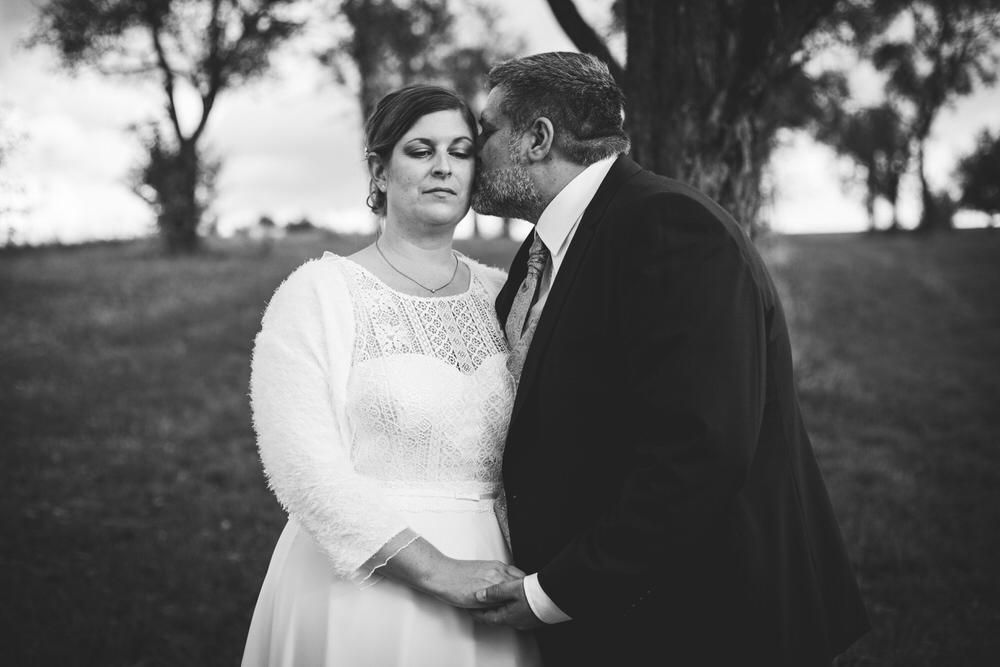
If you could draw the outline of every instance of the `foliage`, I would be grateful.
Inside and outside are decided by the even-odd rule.
[[[721,203],[754,232],[760,227],[761,185],[763,170],[775,145],[777,131],[783,127],[798,127],[817,120],[826,112],[821,100],[836,83],[832,78],[814,79],[805,68],[814,43],[808,37],[828,29],[825,21],[834,14],[835,0],[783,0],[765,3],[741,0],[654,2],[647,0],[623,0],[615,5],[616,19],[625,27],[627,42],[627,66],[623,69],[610,55],[603,40],[580,16],[572,0],[548,0],[554,14],[579,49],[605,59],[618,80],[622,82],[628,99],[627,125],[633,140],[633,154],[641,164],[659,173],[691,183]]]
[[[886,90],[904,118],[915,146],[924,208],[919,228],[951,227],[951,221],[946,210],[935,210],[935,199],[926,180],[924,158],[925,146],[937,114],[957,97],[970,94],[978,84],[989,84],[995,82],[1000,64],[1000,0],[850,0],[845,10],[846,23],[852,30],[852,42],[888,77]]]
[[[483,102],[485,75],[495,63],[513,56],[521,47],[518,41],[508,39],[496,30],[497,10],[481,1],[463,3],[457,13],[451,0],[342,0],[336,10],[349,27],[345,37],[336,40],[318,55],[321,63],[331,68],[340,84],[355,84],[363,117],[367,118],[377,101],[392,90],[416,83],[431,83],[453,88],[475,109]],[[473,43],[465,36],[490,34],[490,39]],[[475,217],[474,236],[481,235]],[[509,221],[505,221],[505,232],[509,231]]]
[[[272,52],[299,31],[302,22],[292,17],[291,10],[296,0],[154,0],[48,0],[39,7],[39,19],[30,43],[54,47],[64,66],[73,71],[86,66],[105,74],[159,82],[164,94],[170,139],[160,134],[149,144],[149,158],[139,169],[144,186],[157,189],[154,199],[160,228],[171,251],[193,251],[198,245],[197,229],[206,206],[199,193],[211,176],[202,172],[214,168],[201,157],[199,143],[218,95],[262,75],[268,68]],[[193,128],[185,128],[178,111],[178,95],[193,91],[202,107]]]
[[[183,249],[190,238],[197,238],[199,221],[203,223],[216,194],[216,180],[221,167],[221,160],[207,160],[201,151],[183,151],[164,139],[158,127],[153,123],[143,130],[136,130],[145,146],[145,158],[131,170],[132,190],[151,207],[155,213],[158,229],[168,248]],[[193,201],[187,200],[186,180],[192,176],[196,179]],[[195,165],[186,164],[185,160],[195,160]]]
[[[310,232],[316,229],[316,227],[308,218],[304,217],[297,221],[286,224],[286,231],[289,233],[299,233]]]
[[[465,3],[462,15],[456,14],[451,0],[341,0],[337,11],[349,25],[349,33],[319,53],[320,62],[332,68],[338,80],[345,84],[355,79],[363,116],[367,117],[378,100],[392,90],[415,83],[436,83],[452,87],[473,103],[482,95],[485,75],[494,63],[511,56],[518,45],[505,39],[495,31],[496,10],[482,2]],[[479,35],[490,33],[493,38],[484,42],[471,43],[461,37],[466,33]],[[459,17],[467,22],[460,34],[458,27]]]
[[[581,17],[573,0],[547,0],[555,16],[579,49],[604,59],[627,92],[629,126],[635,158],[653,170],[691,183],[716,199],[746,224],[756,225],[762,200],[761,179],[780,128],[812,128],[822,139],[858,158],[864,167],[870,210],[877,194],[895,203],[902,168],[909,163],[909,149],[903,156],[901,143],[915,146],[925,205],[924,225],[948,219],[947,206],[937,212],[924,175],[923,148],[936,114],[951,100],[995,79],[1000,38],[1000,0],[849,0],[757,2],[617,0],[611,5],[616,24],[624,28],[628,43],[627,67],[623,68],[609,52],[603,39]],[[813,57],[833,47],[848,45],[887,74],[894,110],[848,112],[846,91],[837,92],[844,73],[815,73]],[[871,124],[895,128],[875,146],[864,148],[856,145]]]
[[[962,192],[959,202],[962,206],[987,213],[992,216],[1000,216],[1000,132],[995,136],[984,130],[979,136],[975,150],[960,161],[957,171],[958,178]]]

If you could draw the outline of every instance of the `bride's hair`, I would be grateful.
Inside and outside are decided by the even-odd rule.
[[[462,113],[474,142],[478,136],[476,120],[467,103],[451,89],[430,85],[413,85],[389,93],[379,101],[365,123],[365,158],[370,164],[373,159],[378,159],[387,165],[396,144],[423,116],[440,111],[456,110]],[[373,178],[369,181],[369,194],[366,203],[377,216],[384,217],[386,208],[386,193],[379,190]]]

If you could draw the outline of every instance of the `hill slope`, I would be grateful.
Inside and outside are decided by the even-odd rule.
[[[246,397],[250,348],[266,300],[290,269],[326,248],[345,255],[366,241],[313,235],[292,236],[270,248],[231,244],[196,258],[165,259],[141,243],[0,253],[0,527],[0,626],[13,629],[4,651],[8,664],[230,665],[237,663],[262,576],[284,517],[265,487],[255,451]],[[839,665],[987,665],[1000,653],[1000,543],[1000,410],[1000,233],[971,232],[924,239],[907,236],[776,237],[764,240],[764,252],[779,284],[792,325],[800,393],[807,421],[872,614],[875,629]],[[507,265],[515,244],[466,243],[462,249],[495,265]]]

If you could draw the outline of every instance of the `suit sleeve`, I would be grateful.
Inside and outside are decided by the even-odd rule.
[[[706,204],[684,194],[660,194],[644,203],[639,212],[621,225],[623,242],[616,291],[620,298],[615,352],[622,363],[622,387],[615,388],[628,399],[614,402],[619,411],[607,418],[624,420],[634,441],[628,475],[616,503],[539,572],[539,583],[551,598],[575,620],[625,612],[656,581],[685,572],[670,572],[670,565],[691,556],[708,527],[722,522],[728,502],[740,491],[748,475],[761,422],[766,385],[765,318],[761,295],[738,241]]]

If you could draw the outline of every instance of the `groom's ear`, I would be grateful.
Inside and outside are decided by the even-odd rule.
[[[530,162],[540,162],[546,159],[552,151],[554,136],[554,128],[552,123],[548,118],[540,117],[533,122],[525,134],[528,144],[527,157]]]

